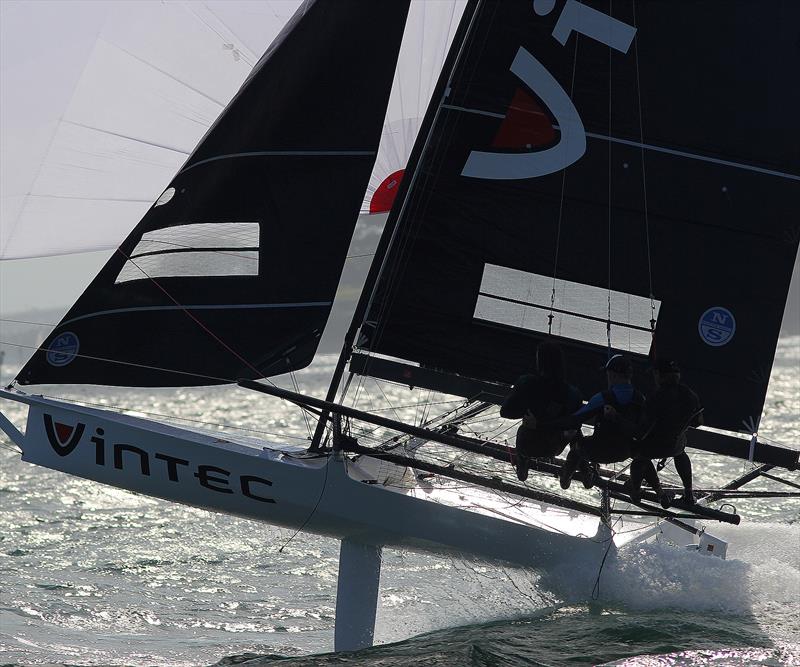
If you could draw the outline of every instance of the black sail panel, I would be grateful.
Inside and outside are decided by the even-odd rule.
[[[83,383],[140,386],[202,385],[273,375],[303,367],[311,361],[329,312],[376,154],[409,4],[408,0],[369,3],[358,0],[319,0],[303,4],[166,190],[17,377],[21,383]]]
[[[800,5],[787,0],[756,8],[752,3],[709,0],[679,6],[665,1],[532,3],[526,0],[486,0],[480,4],[426,150],[414,168],[418,172],[363,330],[363,348],[477,378],[510,382],[531,365],[536,344],[551,335],[564,344],[573,378],[585,393],[597,391],[604,379],[598,370],[612,348],[633,354],[642,386],[648,355],[676,358],[706,406],[707,423],[720,428],[753,432],[761,413],[800,233],[795,203],[800,195],[800,88],[789,84],[800,64],[795,27],[800,19]]]

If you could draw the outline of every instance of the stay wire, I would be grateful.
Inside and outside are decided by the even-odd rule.
[[[303,416],[306,426],[308,434],[309,439],[311,439],[313,435],[308,415],[308,411],[302,408],[301,412]],[[296,378],[295,371],[290,369],[289,374],[293,387],[296,393],[300,395],[300,388]],[[287,362],[288,365],[288,359]]]
[[[611,52],[609,48],[609,76],[608,80],[609,84],[608,93],[608,134],[609,138],[608,147],[608,207],[607,240],[607,262],[608,280],[607,303],[607,320],[606,324],[608,355],[609,359],[611,356],[611,310],[612,260],[611,245],[612,231],[611,233],[612,217],[612,158],[611,154],[612,148],[610,138],[612,135],[612,88],[611,65]]]
[[[600,595],[600,582],[603,569],[609,554],[614,544],[614,537],[617,532],[613,529],[622,517],[618,517],[613,526],[609,526],[610,535],[608,541],[608,545],[601,561],[596,579],[592,589],[591,596],[591,600],[597,600]],[[613,503],[612,505],[612,512],[613,510]]]
[[[316,512],[324,495],[327,484],[328,476],[328,472],[331,460],[330,454],[329,454],[324,467],[324,474],[322,488],[315,504],[306,519],[284,543],[278,550],[278,553],[282,553],[284,550],[293,540],[308,524]]]
[[[75,357],[89,359],[103,362],[152,370],[193,377],[213,380],[216,382],[227,384],[236,384],[236,379],[218,377],[200,373],[187,371],[183,371],[133,362],[127,362],[113,359],[78,353],[74,355]],[[48,347],[28,345],[5,341],[0,340],[0,344],[5,345],[45,352],[58,351]]]
[[[441,154],[444,140],[441,136],[434,147],[431,142],[433,130],[439,125],[440,113],[447,97],[451,99],[454,92],[453,83],[456,72],[467,57],[477,48],[481,50],[486,47],[488,35],[484,38],[484,43],[479,47],[473,44],[474,38],[472,28],[478,16],[484,10],[483,1],[479,0],[470,19],[457,53],[445,87],[421,151],[417,167],[413,172],[387,247],[365,308],[360,326],[365,324],[373,308],[373,302],[377,294],[379,285],[383,285],[385,294],[390,298],[381,301],[376,314],[374,334],[370,337],[369,346],[366,350],[367,356],[371,357],[377,342],[383,335],[386,315],[391,308],[396,297],[395,284],[402,272],[401,265],[405,249],[412,239],[414,226],[412,208],[414,213],[422,205],[420,201],[412,201],[412,197],[418,187],[425,191],[428,182],[439,178],[443,165],[442,161],[438,159],[438,167],[426,170],[423,175],[420,166],[427,157],[433,166]],[[404,234],[397,238],[401,223],[407,219],[411,222],[405,222]],[[388,266],[389,257],[398,258],[392,265]],[[442,121],[442,136],[445,132],[445,121]],[[357,387],[356,392],[360,391],[363,379]],[[417,187],[417,178],[423,182]]]
[[[562,170],[562,176],[559,209],[555,253],[553,269],[553,275],[550,306],[550,311],[548,315],[548,335],[552,335],[552,326],[554,318],[553,312],[555,307],[557,273],[560,250],[560,242],[562,226],[565,195],[567,167]],[[580,35],[576,33],[570,91],[570,100],[573,100],[576,74],[576,70],[578,46]],[[529,301],[531,296],[529,292]],[[565,131],[569,132],[569,128]]]
[[[191,319],[205,332],[251,370],[255,372],[257,377],[261,377],[264,374],[260,371],[213,332],[176,299],[156,280],[152,277],[124,252],[119,248],[116,250],[128,261],[134,266],[147,278],[170,300],[186,315]],[[272,381],[266,378],[269,383],[276,386]]]
[[[649,291],[651,314],[651,330],[654,335],[656,322],[655,311],[655,299],[653,289],[651,248],[646,177],[645,155],[643,131],[643,122],[638,45],[638,29],[636,14],[636,1],[632,5],[634,28],[637,29],[634,39],[634,48],[638,110],[640,141],[640,154],[642,174],[643,201],[646,241]]]
[[[176,299],[156,280],[152,277],[133,260],[119,248],[116,250],[128,261],[132,264],[162,292],[185,314],[199,326],[205,332],[251,370],[255,373],[256,378],[262,378],[272,386],[277,388],[276,384],[262,372],[246,359],[237,352],[196,317],[184,306]],[[303,411],[305,419],[308,420],[308,409],[303,406],[297,406]],[[296,388],[299,394],[299,387]]]

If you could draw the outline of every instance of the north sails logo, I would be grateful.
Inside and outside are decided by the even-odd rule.
[[[45,430],[49,442],[53,449],[58,455],[63,457],[69,455],[76,447],[80,441],[85,429],[85,424],[78,422],[74,427],[63,423],[55,422],[51,415],[44,413],[44,420]]]
[[[462,176],[495,180],[512,180],[533,178],[560,171],[579,160],[586,152],[586,132],[580,116],[568,94],[548,70],[525,47],[520,47],[510,67],[512,73],[539,97],[552,114],[553,123],[526,92],[518,90],[502,123],[494,145],[498,147],[508,147],[502,139],[518,133],[520,123],[529,125],[527,133],[537,137],[547,146],[556,128],[561,136],[557,143],[542,150],[520,153],[471,151],[462,171]],[[636,32],[636,28],[574,0],[567,0],[551,34],[563,47],[573,31],[605,44],[622,53],[627,53]],[[555,0],[534,0],[533,7],[537,15],[544,16],[555,8]],[[529,143],[528,149],[536,147]],[[535,132],[531,126],[538,126]]]

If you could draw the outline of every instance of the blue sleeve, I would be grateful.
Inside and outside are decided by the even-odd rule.
[[[604,401],[602,393],[597,393],[589,399],[586,405],[583,406],[574,413],[575,416],[581,416],[599,409],[603,407]]]

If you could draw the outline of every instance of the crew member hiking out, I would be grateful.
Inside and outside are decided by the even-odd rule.
[[[592,396],[587,404],[566,418],[549,423],[541,423],[540,428],[579,428],[582,423],[595,422],[593,435],[581,439],[571,444],[569,453],[560,475],[560,483],[563,489],[569,488],[573,476],[580,468],[584,475],[584,487],[589,488],[593,487],[596,464],[603,463],[620,462],[630,458],[634,439],[643,428],[645,398],[631,383],[633,370],[630,360],[622,355],[618,354],[611,357],[606,364],[607,389]]]
[[[536,422],[554,420],[571,414],[581,406],[582,400],[577,389],[566,382],[564,358],[561,348],[556,343],[544,342],[538,346],[536,354],[536,373],[523,375],[517,379],[500,410],[501,417],[512,419],[522,418],[516,437],[515,465],[518,478],[523,481],[527,478],[531,458],[551,458],[559,455],[578,431],[559,428],[536,428]]]
[[[630,477],[625,486],[632,499],[638,501],[641,493],[641,483],[644,478],[659,495],[663,494],[657,472],[651,460],[672,458],[684,488],[683,499],[685,503],[694,504],[692,485],[692,464],[685,450],[687,442],[686,435],[688,427],[702,425],[703,419],[701,403],[696,393],[680,381],[680,368],[674,360],[659,360],[653,372],[657,390],[648,398],[646,412],[647,428],[634,449]]]

